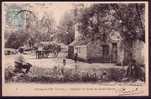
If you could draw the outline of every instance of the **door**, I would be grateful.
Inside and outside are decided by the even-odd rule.
[[[112,47],[111,56],[111,61],[114,63],[118,62],[117,61],[117,43],[112,43]]]
[[[104,45],[102,46],[103,50],[103,62],[108,62],[108,58],[109,50],[109,46],[108,45]]]
[[[69,46],[68,49],[68,58],[71,58],[71,60],[74,56],[74,47],[73,46]]]

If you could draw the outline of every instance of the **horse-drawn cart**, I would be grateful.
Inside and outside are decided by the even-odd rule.
[[[36,54],[36,58],[39,58],[37,59],[42,58],[48,58],[50,53],[53,54],[54,58],[55,56],[56,58],[61,50],[61,46],[54,43],[50,43],[48,44],[41,44],[41,48],[40,51],[37,47]]]

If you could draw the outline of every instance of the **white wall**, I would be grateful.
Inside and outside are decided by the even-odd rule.
[[[74,53],[77,53],[79,58],[86,59],[87,59],[87,46],[85,45],[81,45],[83,46],[78,46],[74,47]]]

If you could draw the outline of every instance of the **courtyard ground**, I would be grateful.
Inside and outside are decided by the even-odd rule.
[[[92,68],[98,69],[99,68],[125,68],[122,66],[116,66],[115,64],[111,63],[89,63],[78,61],[77,64],[75,64],[74,60],[65,58],[67,54],[65,53],[60,53],[58,57],[52,57],[54,56],[50,54],[48,58],[46,58],[36,59],[36,56],[33,54],[31,54],[25,55],[26,61],[30,63],[34,66],[44,68],[53,68],[55,66],[62,66],[63,64],[63,59],[66,59],[66,64],[65,68],[73,68],[76,66],[74,65],[79,65],[77,66],[81,69]],[[14,62],[16,55],[7,55],[6,57],[5,55],[5,60],[4,64],[5,68],[9,66],[14,66]]]

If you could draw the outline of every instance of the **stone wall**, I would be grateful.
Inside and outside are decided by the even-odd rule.
[[[97,42],[93,43],[89,43],[88,46],[88,58],[99,58],[103,56],[103,50],[101,44]]]

